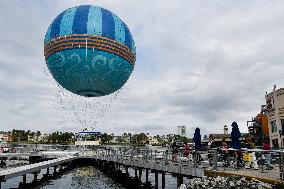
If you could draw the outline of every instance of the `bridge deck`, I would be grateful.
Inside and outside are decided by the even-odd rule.
[[[41,156],[41,154],[26,153],[0,153],[0,158],[16,157],[24,157],[29,156],[27,157],[32,156]]]
[[[132,160],[130,159],[125,159],[117,157],[111,156],[94,156],[94,159],[105,161],[114,162],[125,165],[125,166],[141,168],[170,173],[179,174],[187,176],[203,177],[204,175],[204,171],[202,168],[194,167],[192,163],[188,162],[182,163],[184,164],[167,163],[167,164],[163,161],[156,161],[152,160],[148,161],[140,159],[141,158],[136,158]]]

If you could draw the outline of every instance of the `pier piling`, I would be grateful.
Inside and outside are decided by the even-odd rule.
[[[183,185],[183,176],[181,175],[177,175],[177,187],[178,189],[181,185],[182,183]]]
[[[159,172],[155,171],[155,189],[158,189],[158,173]]]
[[[135,168],[135,177],[137,177],[137,168]]]
[[[27,174],[23,175],[23,184],[26,184],[26,175]]]
[[[166,188],[165,187],[165,174],[166,173],[162,172],[162,189]]]
[[[147,168],[145,173],[146,177],[146,182],[150,181],[149,180],[149,170]]]
[[[142,173],[142,169],[140,167],[139,172],[139,178],[141,181]]]

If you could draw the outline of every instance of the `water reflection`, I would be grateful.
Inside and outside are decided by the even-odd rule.
[[[92,188],[101,189],[121,189],[123,188],[120,184],[116,183],[110,178],[109,178],[103,174],[103,173],[96,169],[91,166],[89,166],[85,167],[77,168],[65,174],[60,178],[55,180],[51,180],[48,184],[48,185],[40,187],[41,188],[48,189],[52,189],[56,188],[61,189],[94,189]]]

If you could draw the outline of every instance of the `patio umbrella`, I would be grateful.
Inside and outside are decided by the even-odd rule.
[[[193,138],[195,145],[195,149],[197,150],[201,150],[201,140],[200,129],[198,127],[195,129],[194,138]]]
[[[238,125],[236,122],[233,122],[231,126],[232,126],[231,139],[232,140],[231,147],[235,149],[239,149],[241,148],[241,144],[239,138],[240,140],[241,134],[239,130]]]

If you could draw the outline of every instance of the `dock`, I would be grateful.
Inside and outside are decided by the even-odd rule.
[[[190,158],[180,158],[173,162],[171,152],[167,150],[152,150],[144,148],[121,148],[117,149],[105,148],[99,148],[93,150],[71,151],[48,151],[36,153],[14,153],[0,154],[2,158],[27,156],[43,162],[35,162],[27,165],[0,171],[0,183],[15,177],[22,176],[24,180],[19,184],[19,188],[23,188],[28,185],[34,186],[45,181],[53,175],[53,176],[59,173],[63,173],[62,170],[69,170],[75,167],[73,166],[88,165],[93,166],[100,170],[108,176],[121,183],[126,188],[158,188],[159,183],[159,179],[161,179],[162,189],[165,189],[165,175],[171,175],[176,178],[177,184],[177,188],[182,184],[185,178],[202,177],[209,174],[218,175],[240,175],[248,178],[258,175],[259,179],[264,178],[269,181],[269,179],[273,182],[278,183],[283,183],[284,152],[278,151],[273,153],[279,153],[279,158],[277,161],[277,166],[273,171],[260,171],[236,169],[232,167],[228,168],[219,167],[220,162],[216,159],[217,151],[214,152],[213,165],[210,171],[201,159],[202,152],[194,152]],[[32,183],[26,183],[26,174],[33,174],[34,176]],[[149,173],[154,173],[154,183],[149,182]],[[42,171],[45,173],[43,178],[38,180],[37,175]],[[269,177],[274,175],[275,179],[269,178]],[[130,168],[131,172],[135,175],[130,175]],[[146,181],[143,184],[142,180]]]
[[[1,183],[4,182],[9,179],[20,176],[23,176],[23,182],[19,184],[19,188],[23,187],[23,188],[27,185],[26,180],[26,175],[28,174],[32,174],[34,175],[34,179],[32,183],[30,184],[35,185],[38,181],[38,180],[37,176],[39,172],[45,169],[46,169],[46,173],[45,176],[48,177],[50,168],[53,168],[53,174],[56,174],[58,166],[59,168],[59,173],[62,169],[63,171],[63,166],[67,166],[69,164],[66,164],[78,159],[78,156],[65,156],[67,157],[63,157],[51,160],[41,162],[32,164],[9,169],[0,171],[0,189],[1,187]],[[42,178],[43,181],[46,178]]]

